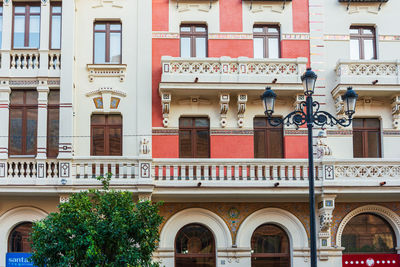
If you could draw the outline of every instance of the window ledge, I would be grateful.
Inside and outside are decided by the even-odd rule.
[[[120,82],[124,82],[125,78],[126,71],[127,65],[125,64],[87,64],[87,68],[89,72],[88,78],[89,77],[89,82],[93,82],[95,77],[118,77],[120,81]]]

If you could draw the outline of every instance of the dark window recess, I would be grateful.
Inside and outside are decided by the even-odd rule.
[[[379,119],[372,119],[366,118],[368,119],[353,119],[353,153],[355,158],[381,158],[380,128],[380,123]]]
[[[10,96],[9,141],[9,155],[36,155],[37,135],[38,99],[37,91],[33,90],[13,90]]]
[[[279,26],[275,25],[255,25],[253,29],[253,38],[254,58],[280,58],[280,31]]]
[[[205,227],[201,225],[195,224],[189,224],[182,228],[178,233],[176,237],[175,244],[175,267],[202,267],[215,266],[216,262],[215,251],[215,243],[213,235],[211,231]]]
[[[122,119],[121,115],[92,115],[91,122],[91,155],[96,156],[122,156]]]
[[[209,123],[209,119],[200,117],[196,118],[182,117],[179,122],[179,149],[181,158],[210,158],[210,138]]]
[[[28,253],[32,251],[31,248],[31,242],[28,241],[29,236],[32,231],[32,223],[28,222],[26,222],[18,225],[12,230],[9,236],[8,241],[8,252],[23,252]]]
[[[62,9],[61,5],[57,4],[52,4],[55,2],[52,2],[51,8],[50,31],[50,49],[61,49],[61,36],[62,16]]]
[[[374,27],[360,26],[350,26],[350,58],[353,60],[360,60],[358,59],[364,60],[377,59],[376,52],[376,42],[375,31]]]
[[[254,158],[283,158],[284,155],[283,150],[283,126],[275,127],[271,126],[268,122],[266,118],[262,117],[254,118]]]
[[[207,27],[203,25],[181,25],[180,30],[180,57],[192,57],[203,58],[207,57],[208,53],[208,49],[207,45],[208,41]]]
[[[387,253],[389,254],[396,253],[396,237],[392,228],[389,223],[379,216],[369,213],[365,213],[356,216],[348,222],[343,231],[341,242],[342,246],[346,249],[342,253]]]
[[[252,267],[276,266],[285,267],[290,267],[290,249],[289,240],[287,235],[284,230],[279,227],[275,225],[269,224],[264,224],[256,229],[253,234],[251,240],[252,255],[251,258],[252,263],[251,264]]]
[[[339,0],[339,2],[346,2],[344,3],[353,2],[361,2],[363,3],[368,2],[366,3],[371,2],[376,2],[374,3],[379,2],[377,3],[384,2],[388,2],[388,0]]]
[[[122,44],[121,40],[122,36],[122,27],[121,23],[117,22],[96,22],[94,25],[94,64],[104,64],[108,63],[115,64],[121,64],[122,60],[121,54],[122,48]]]
[[[39,48],[40,38],[40,5],[24,4],[18,4],[18,1],[14,7],[13,32],[13,47],[18,49],[19,48]]]
[[[0,5],[0,48],[2,45],[2,36],[3,20],[3,7],[1,2]]]
[[[51,158],[55,158],[58,156],[59,146],[59,117],[60,101],[59,103],[60,95],[60,90],[50,90],[48,97],[48,101],[47,128],[47,157]]]

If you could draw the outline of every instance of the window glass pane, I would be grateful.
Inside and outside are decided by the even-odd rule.
[[[53,6],[52,9],[52,13],[61,13],[62,9],[61,10],[61,6]]]
[[[200,253],[203,256],[214,253],[214,239],[212,234],[210,230],[209,230],[203,226],[195,224],[191,224],[186,226],[180,230],[176,238],[175,245],[175,250],[178,255],[182,255],[183,254],[185,255],[196,254],[198,257]],[[212,266],[207,264],[208,265],[195,265],[198,266]],[[193,266],[193,262],[191,265],[184,265],[187,266]]]
[[[94,63],[98,64],[105,63],[106,57],[106,50],[105,46],[106,38],[106,33],[96,32],[95,35],[95,44]]]
[[[110,30],[115,31],[120,31],[121,29],[121,24],[110,24]]]
[[[58,90],[50,90],[48,97],[48,104],[50,105],[55,104],[59,104],[60,95],[60,91]]]
[[[267,120],[264,118],[255,118],[254,121],[254,127],[266,127],[267,125]]]
[[[26,91],[26,104],[36,105],[38,102],[38,95],[37,91],[33,91],[34,90],[30,91]]]
[[[373,30],[371,29],[365,29],[365,27],[362,31],[363,34],[367,34],[372,35],[373,34]]]
[[[264,39],[262,38],[255,38],[253,39],[254,53],[254,58],[263,58],[264,56]]]
[[[258,33],[262,33],[263,31],[263,27],[254,27],[253,30],[253,32]]]
[[[206,32],[206,28],[204,27],[196,27],[195,30],[197,32]]]
[[[279,58],[279,42],[278,38],[269,38],[268,41],[268,58]]]
[[[24,102],[24,91],[12,90],[10,97],[10,103],[11,105],[16,104],[23,104]]]
[[[180,118],[180,127],[191,127],[192,125],[192,120],[193,122],[192,118]]]
[[[10,109],[10,129],[9,133],[10,143],[10,154],[13,155],[18,154],[22,154],[22,113],[23,115],[22,109]]]
[[[103,124],[104,126],[105,122],[105,115],[92,115],[92,124]]]
[[[202,38],[196,38],[196,57],[199,58],[205,58],[206,56],[206,38],[200,37]]]
[[[15,16],[14,19],[14,37],[13,35],[14,48],[22,48],[24,47],[25,33],[25,16]]]
[[[110,33],[110,63],[117,63],[115,64],[121,63],[121,33]]]
[[[22,252],[29,253],[32,251],[31,248],[31,243],[29,240],[29,236],[32,231],[32,223],[28,222],[20,224],[14,228],[11,232],[9,236],[8,244],[9,250],[8,252]]]
[[[278,29],[276,28],[268,28],[267,32],[270,33],[278,33]]]
[[[25,6],[15,6],[15,13],[25,13]]]
[[[180,157],[183,158],[189,158],[193,157],[192,154],[192,144],[191,131],[189,130],[180,130],[179,133],[179,139]]]
[[[28,109],[27,111],[26,140],[26,153],[27,155],[31,155],[36,154],[36,143],[37,137],[36,139],[37,133],[37,110],[36,108],[34,109]]]
[[[48,109],[48,127],[47,146],[48,144],[47,151],[48,151],[47,156],[50,157],[55,157],[58,155],[59,135],[59,108],[50,108],[52,109]]]
[[[42,7],[38,6],[30,6],[30,13],[40,13],[40,8]]]
[[[195,126],[198,127],[208,127],[209,125],[209,119],[207,118],[196,118],[195,121]]]
[[[191,39],[188,37],[182,37],[180,40],[180,47],[181,57],[185,57],[186,58],[191,57],[190,50],[191,52]]]
[[[108,124],[111,125],[121,125],[122,123],[122,119],[121,115],[109,115],[108,118]]]
[[[96,23],[95,26],[95,30],[105,30],[106,29],[106,25],[104,24],[100,24]]]
[[[353,131],[353,156],[356,158],[362,158],[363,156],[363,143],[362,132],[360,131]]]
[[[34,48],[39,48],[40,36],[40,16],[35,15],[35,16],[30,15],[29,36],[29,47]]]
[[[357,28],[350,28],[350,34],[358,34],[359,33],[359,29]]]
[[[286,233],[282,229],[277,226],[273,225],[262,225],[255,230],[252,237],[251,242],[251,247],[254,252],[252,253],[289,253],[289,240]]]
[[[264,158],[266,157],[266,153],[265,148],[266,150],[265,135],[265,131],[261,130],[255,130],[254,133],[254,146],[255,158]]]
[[[196,131],[196,153],[195,157],[200,158],[205,158],[209,157],[209,131],[207,130],[203,130],[205,131]]]
[[[181,27],[181,32],[190,32],[190,27],[186,27],[185,26]]]
[[[120,128],[110,128],[109,131],[109,149],[110,153],[109,154],[114,156],[118,156],[122,155],[122,129]]]
[[[374,44],[373,40],[364,39],[364,59],[368,60],[370,59],[374,59]]]
[[[51,28],[52,26],[51,33],[51,48],[54,49],[60,49],[61,47],[61,16],[57,15],[53,15],[52,17],[52,21]]]
[[[380,128],[380,120],[378,119],[365,119],[365,127],[372,128]]]
[[[268,140],[269,138],[268,145],[269,145],[268,150],[268,157],[271,158],[283,158],[283,134],[281,130],[275,130],[269,130],[267,136]]]
[[[350,59],[355,60],[356,60],[360,59],[359,48],[360,50],[359,41],[356,39],[351,39],[350,42]]]
[[[380,147],[379,132],[375,131],[370,131],[366,133],[367,135],[368,149],[368,153],[367,157],[371,157],[376,158],[380,157]]]
[[[104,128],[102,127],[93,127],[92,130],[92,151],[94,156],[99,155],[105,155],[105,147]]]
[[[363,128],[363,121],[365,120],[361,119],[353,119],[353,123],[351,124],[353,124],[353,128]]]

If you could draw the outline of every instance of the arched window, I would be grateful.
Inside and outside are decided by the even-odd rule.
[[[341,243],[343,247],[345,247],[344,253],[395,253],[396,238],[393,229],[386,220],[377,215],[369,213],[365,213],[356,216],[348,222],[343,231]]]
[[[287,235],[285,231],[279,227],[275,225],[268,224],[264,224],[256,229],[253,234],[251,239],[252,255],[252,267],[261,267],[270,266],[289,267],[290,265],[290,259],[289,240]]]
[[[197,267],[195,266],[208,267],[215,266],[216,262],[215,253],[215,244],[213,235],[210,230],[203,226],[198,224],[189,224],[184,227],[178,232],[175,243],[175,267]]]
[[[16,226],[11,232],[9,236],[8,243],[8,252],[31,252],[31,248],[29,240],[28,242],[29,235],[32,231],[32,223],[30,222],[25,222]]]

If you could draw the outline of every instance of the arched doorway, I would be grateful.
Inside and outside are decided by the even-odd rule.
[[[31,246],[29,241],[28,240],[29,236],[32,231],[32,223],[30,222],[25,222],[20,224],[19,224],[13,228],[13,229],[10,233],[8,240],[8,252],[31,252]]]
[[[183,227],[178,233],[176,237],[175,244],[175,267],[209,267],[216,266],[215,248],[215,244],[214,237],[211,231],[207,228],[199,224],[190,224]]]
[[[290,248],[289,239],[285,231],[281,228],[273,224],[265,224],[258,227],[254,232],[251,239],[252,256],[251,261],[252,262],[251,267],[263,267],[267,266],[272,267],[290,267]]]
[[[399,258],[396,252],[396,236],[390,224],[385,219],[378,215],[371,213],[362,213],[352,218],[344,227],[341,239],[341,245],[345,248],[343,252],[343,266],[349,266],[354,263],[367,264],[364,266],[399,266]]]

